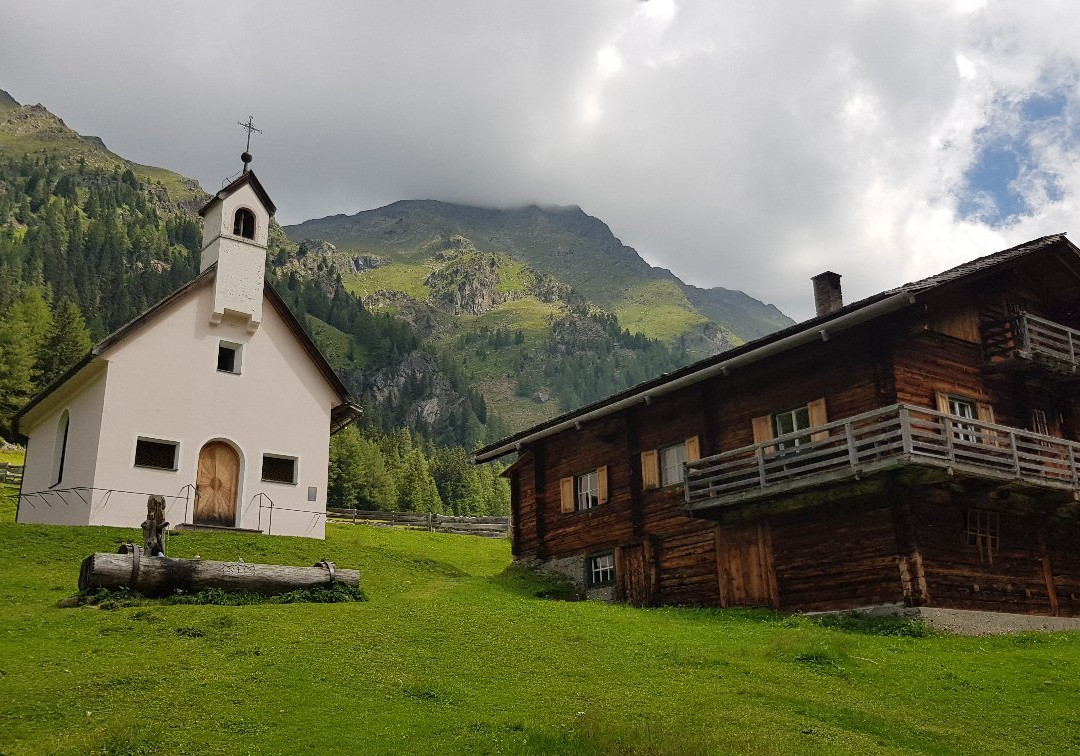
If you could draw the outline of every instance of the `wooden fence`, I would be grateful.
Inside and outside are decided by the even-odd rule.
[[[905,404],[899,404],[781,436],[772,440],[686,463],[686,504],[691,509],[735,504],[757,498],[763,498],[902,464],[935,466],[964,472],[987,479],[1023,481],[1030,484],[1068,490],[1080,489],[1080,443]]]
[[[24,466],[22,465],[15,465],[8,463],[0,463],[0,483],[20,483],[22,479]]]
[[[369,511],[335,508],[327,508],[327,520],[370,524],[446,533],[476,535],[488,537],[507,537],[509,533],[509,517],[463,517],[422,513]]]

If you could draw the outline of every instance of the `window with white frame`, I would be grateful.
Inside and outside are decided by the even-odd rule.
[[[687,460],[686,445],[684,441],[679,443],[659,448],[660,486],[666,486],[683,483],[684,464]]]
[[[235,343],[224,341],[219,342],[217,362],[217,371],[235,374],[241,374],[241,369],[242,345]]]
[[[597,469],[584,474],[576,476],[574,481],[575,501],[575,511],[583,511],[595,508],[599,503],[599,478]]]
[[[809,409],[807,405],[784,412],[773,414],[773,425],[774,437],[777,437],[810,429]],[[810,441],[810,435],[805,435],[779,442],[775,446],[776,450],[793,449],[799,445]]]
[[[590,586],[599,586],[613,582],[615,577],[615,570],[614,557],[612,553],[608,553],[590,557],[587,561],[587,567],[588,581]]]
[[[965,419],[974,420],[978,419],[977,405],[974,401],[954,396],[948,396],[949,413]],[[975,442],[977,438],[975,426],[965,423],[955,423],[954,437],[958,440],[969,442]]]

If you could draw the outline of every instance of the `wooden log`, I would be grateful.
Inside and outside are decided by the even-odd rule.
[[[271,595],[340,583],[353,587],[359,586],[359,571],[334,568],[332,579],[330,569],[323,564],[310,567],[154,557],[144,554],[125,554],[95,553],[83,560],[80,571],[79,590],[86,591],[102,588],[115,589],[126,587],[144,596],[155,597],[170,595],[178,589],[191,593],[211,588]]]

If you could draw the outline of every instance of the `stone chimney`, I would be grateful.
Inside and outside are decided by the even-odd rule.
[[[843,301],[840,280],[842,275],[827,271],[812,277],[814,296],[817,317],[835,312],[843,307]]]

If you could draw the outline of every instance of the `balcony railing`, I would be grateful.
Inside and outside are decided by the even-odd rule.
[[[1040,358],[1050,367],[1070,373],[1076,373],[1080,356],[1080,331],[1065,326],[1027,313],[1023,313],[1005,321],[993,324],[986,328],[984,335],[987,357],[991,363],[1017,357],[1025,359]]]
[[[1077,470],[1080,445],[1070,441],[903,404],[899,404],[687,463],[685,493],[688,509],[703,509],[771,497],[900,466],[915,465],[943,468],[979,477],[1006,481],[1019,480],[1036,486],[1068,490],[1080,487]]]

